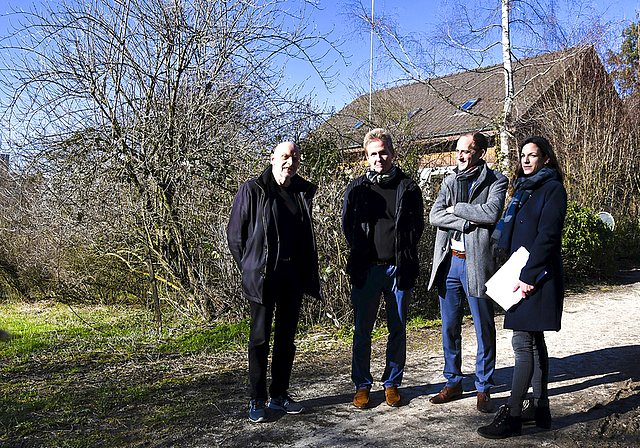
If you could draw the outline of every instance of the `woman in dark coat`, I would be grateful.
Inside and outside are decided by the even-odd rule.
[[[519,163],[511,182],[512,198],[492,237],[497,254],[510,255],[523,245],[529,252],[529,257],[513,289],[522,291],[522,300],[505,313],[504,327],[514,330],[512,344],[515,356],[515,362],[511,394],[507,404],[501,407],[490,425],[480,427],[477,432],[485,438],[502,438],[520,434],[523,421],[535,420],[537,426],[549,429],[551,422],[548,395],[548,382],[549,360],[543,331],[560,331],[564,292],[561,246],[562,232],[567,206],[567,197],[563,182],[563,176],[551,146],[545,138],[536,136],[525,139],[521,146]],[[533,398],[524,401],[530,384],[533,388]]]

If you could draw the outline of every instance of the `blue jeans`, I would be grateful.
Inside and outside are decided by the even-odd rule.
[[[385,388],[391,386],[400,386],[402,380],[406,358],[406,321],[411,295],[411,290],[402,291],[397,289],[395,280],[396,266],[390,265],[376,265],[372,264],[369,268],[364,286],[360,288],[352,287],[351,298],[354,310],[355,329],[353,340],[352,379],[357,389],[366,387],[370,389],[373,383],[373,379],[370,370],[371,344],[371,335],[376,319],[381,293],[384,295],[388,329],[389,333],[386,351],[386,366],[382,378]]]
[[[533,389],[533,397],[540,402],[547,403],[548,397],[549,358],[543,331],[530,332],[513,330],[512,345],[515,356],[511,395],[507,403],[514,411],[511,415],[520,415],[523,402],[531,385]]]
[[[462,362],[461,345],[461,328],[463,317],[463,302],[465,297],[469,304],[475,328],[477,343],[476,366],[476,379],[475,384],[477,392],[488,392],[493,384],[493,375],[495,368],[496,342],[493,303],[490,299],[472,297],[468,295],[466,260],[450,255],[446,265],[444,266],[446,274],[439,288],[439,294],[442,322],[442,335],[445,364],[443,373],[448,387],[454,387],[461,383],[463,377],[461,369]]]

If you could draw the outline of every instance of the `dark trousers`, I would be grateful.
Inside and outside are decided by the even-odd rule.
[[[545,402],[548,398],[548,389],[549,359],[543,331],[530,332],[526,331],[514,331],[512,341],[515,357],[515,364],[514,368],[511,394],[507,404],[513,409],[512,415],[520,415],[523,403],[530,385],[532,386],[534,398]]]
[[[269,278],[269,282],[265,285],[264,304],[251,303],[251,318],[248,353],[249,363],[250,397],[254,399],[267,400],[266,378],[268,362],[272,324],[275,315],[273,350],[271,369],[271,382],[268,393],[272,397],[277,397],[287,393],[295,354],[295,336],[302,299],[302,290],[294,263],[280,263],[279,267]]]
[[[386,366],[382,377],[382,381],[385,387],[400,386],[402,381],[406,360],[406,322],[411,295],[411,290],[398,290],[396,282],[396,275],[397,267],[392,265],[371,265],[368,271],[366,282],[362,288],[352,287],[351,298],[354,310],[355,329],[353,338],[352,379],[357,389],[364,388],[372,389],[373,379],[370,369],[371,348],[372,340],[371,335],[376,320],[380,297],[384,296],[387,319],[387,325],[389,332],[386,351]]]

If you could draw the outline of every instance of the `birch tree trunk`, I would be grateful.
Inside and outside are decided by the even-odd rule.
[[[506,172],[509,167],[509,148],[510,138],[513,134],[511,117],[514,99],[514,91],[513,74],[511,56],[510,31],[510,0],[501,0],[502,14],[502,46],[505,88],[505,95],[502,118],[500,125],[500,155],[501,165],[500,170]]]

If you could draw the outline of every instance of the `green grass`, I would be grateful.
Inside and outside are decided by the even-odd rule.
[[[420,316],[415,316],[407,322],[407,330],[415,330],[439,327],[441,324],[441,320],[426,320]],[[345,342],[350,342],[353,338],[354,329],[353,325],[340,328],[335,332],[335,337]],[[372,332],[372,340],[376,340],[388,336],[388,331],[386,322],[382,321],[378,321]]]
[[[161,346],[161,350],[166,351],[177,351],[186,354],[201,353],[199,352],[211,353],[244,347],[247,345],[249,334],[249,320],[246,319],[238,323],[224,324],[220,324],[212,328],[192,330],[185,334],[179,336],[173,340],[166,343]]]
[[[246,374],[246,351],[249,329],[249,320],[214,324],[201,321],[196,317],[186,318],[168,314],[163,315],[163,334],[158,336],[151,311],[130,307],[72,306],[51,302],[24,303],[17,301],[0,302],[0,328],[11,332],[11,340],[0,343],[0,446],[95,447],[131,446],[149,446],[149,440],[160,440],[175,432],[193,435],[207,426],[224,424],[225,420],[213,421],[214,417],[223,415],[215,404],[223,390],[237,390],[242,396]],[[334,344],[349,345],[353,334],[352,324],[339,329],[332,327],[303,329],[301,350],[326,350]],[[428,328],[440,322],[413,318],[407,326],[411,329]],[[380,321],[372,336],[377,339],[387,336],[386,323]]]
[[[153,327],[148,320],[148,313],[143,310],[135,309],[77,306],[71,307],[61,304],[49,302],[26,303],[10,302],[1,304],[0,327],[12,333],[10,344],[0,344],[0,356],[18,357],[19,358],[40,353],[54,352],[63,353],[81,353],[87,351],[103,350],[107,351],[130,350],[138,343],[151,341],[153,337]]]
[[[202,356],[245,346],[249,323],[223,324],[216,327],[194,318],[188,320],[168,315],[164,316],[164,333],[158,337],[150,311],[138,308],[87,306],[69,306],[51,302],[26,303],[10,301],[0,303],[0,327],[12,334],[9,341],[0,343],[0,446],[20,446],[83,447],[144,446],[151,430],[161,435],[167,432],[167,427],[183,428],[188,420],[197,420],[211,413],[210,404],[218,393],[212,385],[218,381],[205,369],[196,369],[190,374],[191,365],[198,365]],[[195,355],[193,359],[183,357],[185,353]]]
[[[407,324],[407,330],[414,330],[432,328],[441,327],[441,319],[433,320],[426,320],[421,316],[416,316],[410,320]]]
[[[235,323],[212,324],[203,322],[196,318],[179,320],[172,316],[164,316],[164,332],[158,337],[151,312],[137,308],[86,306],[72,306],[50,302],[23,303],[19,302],[0,303],[0,328],[7,330],[12,336],[9,344],[0,344],[0,357],[22,358],[39,353],[55,352],[80,355],[93,352],[110,353],[130,353],[142,350],[158,353],[175,352],[186,354],[211,353],[237,349],[247,345],[249,329],[248,319]]]

